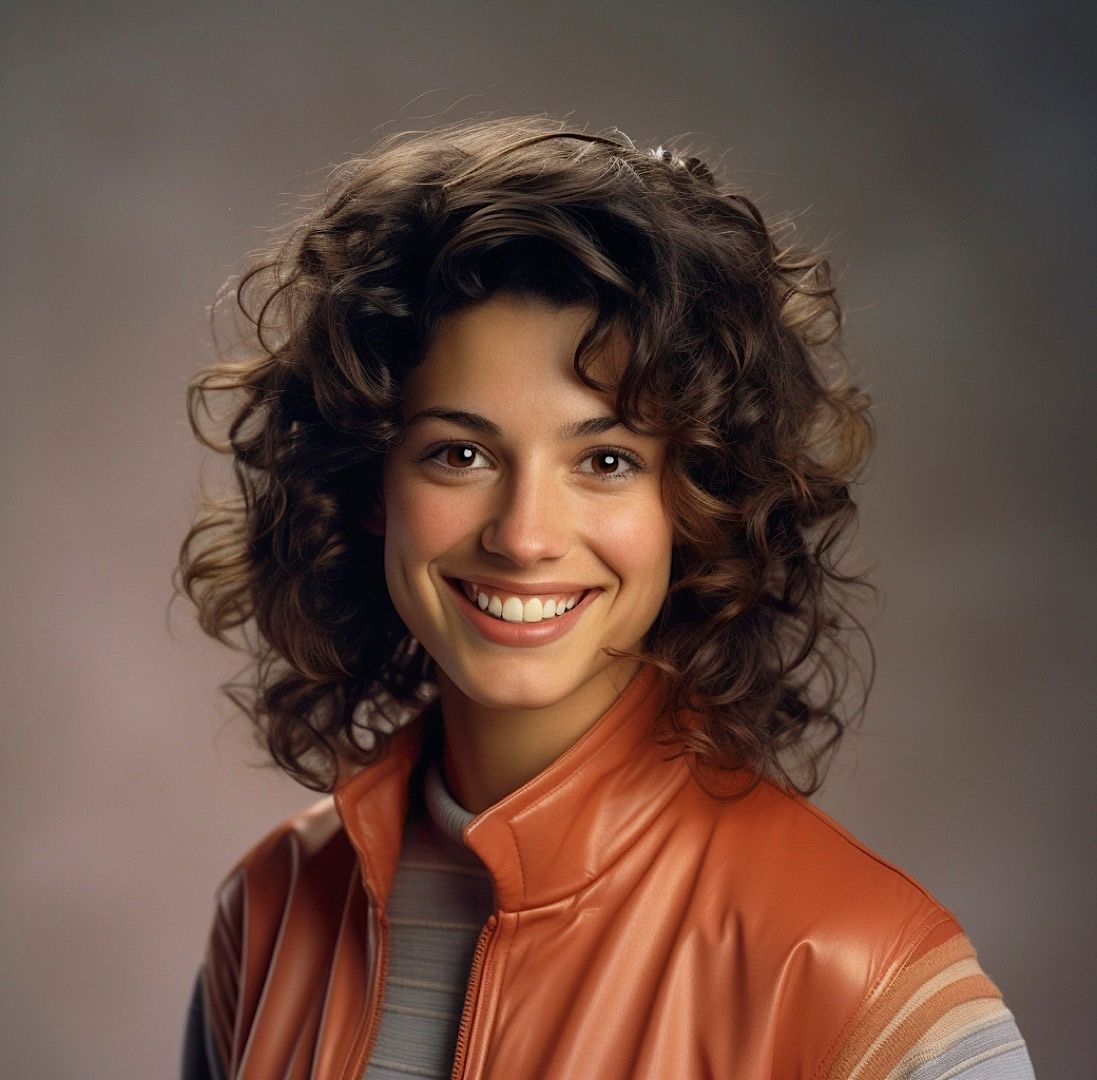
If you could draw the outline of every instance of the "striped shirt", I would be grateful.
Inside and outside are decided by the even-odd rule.
[[[444,1080],[450,1076],[458,1028],[476,941],[484,922],[493,910],[493,889],[489,872],[461,838],[465,826],[474,816],[452,799],[434,763],[427,771],[424,800],[411,798],[400,859],[387,908],[390,926],[390,959],[379,1033],[362,1080]]]

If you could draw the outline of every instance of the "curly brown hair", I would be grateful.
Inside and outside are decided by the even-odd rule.
[[[852,719],[839,710],[854,661],[847,634],[868,634],[847,603],[850,588],[868,582],[837,570],[836,544],[856,519],[851,492],[874,443],[868,396],[854,384],[837,340],[842,316],[824,256],[784,248],[751,200],[719,183],[703,161],[661,148],[642,150],[619,132],[588,134],[543,117],[526,116],[395,135],[338,168],[316,206],[224,292],[247,319],[243,355],[227,355],[195,376],[188,391],[188,416],[199,440],[232,456],[237,490],[226,498],[207,498],[182,546],[176,584],[196,604],[202,629],[229,644],[242,628],[254,677],[223,689],[249,716],[274,761],[306,786],[331,791],[346,768],[378,758],[398,717],[421,708],[433,689],[433,661],[409,632],[388,598],[381,538],[362,524],[379,497],[381,459],[401,441],[401,387],[445,315],[504,291],[556,304],[590,303],[597,313],[574,355],[575,374],[594,389],[610,390],[590,373],[591,359],[616,327],[626,332],[630,356],[616,389],[619,416],[628,428],[667,439],[663,497],[676,529],[669,593],[638,654],[668,674],[666,702],[652,735],[706,770],[750,769],[750,790],[764,775],[808,795],[822,784],[821,766]],[[213,395],[228,394],[227,439],[205,432]]]

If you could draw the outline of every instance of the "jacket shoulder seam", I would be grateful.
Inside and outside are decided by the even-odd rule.
[[[813,1074],[813,1080],[822,1080],[824,1073],[856,1024],[871,1010],[890,984],[895,980],[906,965],[910,956],[933,930],[955,918],[944,906],[934,901],[935,909],[924,919],[896,959],[884,969],[855,1008],[842,1028],[835,1037]]]
[[[777,793],[787,798],[800,810],[811,815],[840,839],[898,877],[904,880],[918,892],[928,902],[951,916],[952,912],[918,879],[876,851],[820,808],[801,795],[781,791],[779,788],[773,787]]]
[[[285,818],[272,827],[239,857],[223,877],[215,891],[219,894],[234,881],[237,874],[248,872],[263,862],[277,846],[289,837],[300,839],[307,831],[311,821],[321,816],[328,810],[335,814],[333,797],[329,795]],[[341,820],[334,832],[343,828]]]

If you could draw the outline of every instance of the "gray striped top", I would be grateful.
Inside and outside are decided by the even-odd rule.
[[[363,1080],[407,1080],[411,1078],[449,1078],[467,982],[477,938],[493,907],[492,879],[479,859],[460,839],[465,826],[474,817],[450,796],[435,761],[427,769],[423,801],[412,798],[400,859],[387,909],[391,929],[388,977],[379,1032]]]

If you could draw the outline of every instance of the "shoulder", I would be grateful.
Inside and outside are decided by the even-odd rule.
[[[216,888],[213,920],[207,944],[202,975],[203,1006],[211,1042],[221,1063],[232,1062],[238,1013],[254,1004],[250,1000],[262,982],[274,943],[286,921],[292,902],[313,896],[310,906],[319,912],[328,899],[335,903],[354,865],[354,853],[344,831],[331,795],[277,824],[239,858]]]
[[[800,981],[812,1000],[843,1004],[820,1049],[818,1079],[854,1075],[907,1076],[913,1068],[939,1059],[943,1075],[978,1060],[1027,1064],[1025,1046],[1000,991],[981,968],[973,944],[957,919],[919,880],[878,853],[809,800],[765,781],[741,801],[710,805],[715,843],[708,846],[705,859],[720,866],[730,896],[764,907],[773,965],[800,965]]]
[[[224,917],[245,902],[271,904],[287,898],[298,878],[329,849],[347,844],[332,796],[327,796],[277,824],[240,856],[219,884],[217,894],[219,914]]]
[[[223,879],[222,886],[241,874],[260,872],[274,864],[311,858],[340,836],[342,828],[333,797],[328,795],[278,823],[241,855]]]
[[[714,839],[707,847],[706,859],[746,882],[753,895],[780,910],[791,920],[803,920],[860,938],[875,933],[909,939],[954,916],[919,880],[868,846],[854,834],[805,797],[784,791],[765,779],[749,795],[737,801],[708,800],[707,810]]]
[[[953,919],[928,933],[890,976],[868,994],[857,1011],[848,1019],[816,1075],[831,1080],[863,1075],[901,1077],[916,1075],[931,1080],[941,1077],[1009,1076],[1015,1080],[1033,1080],[1032,1067],[1025,1042],[1000,990],[981,968],[973,943]]]
[[[332,797],[327,796],[278,823],[237,858],[216,888],[217,916],[222,920],[242,915],[241,907],[246,904],[253,906],[262,901],[263,906],[273,906],[290,895],[301,876],[329,849],[347,843]]]
[[[224,940],[234,940],[241,931],[246,913],[252,935],[263,924],[276,921],[293,896],[315,880],[336,873],[342,878],[355,856],[330,795],[278,823],[240,856],[216,889],[216,919],[222,930]]]

